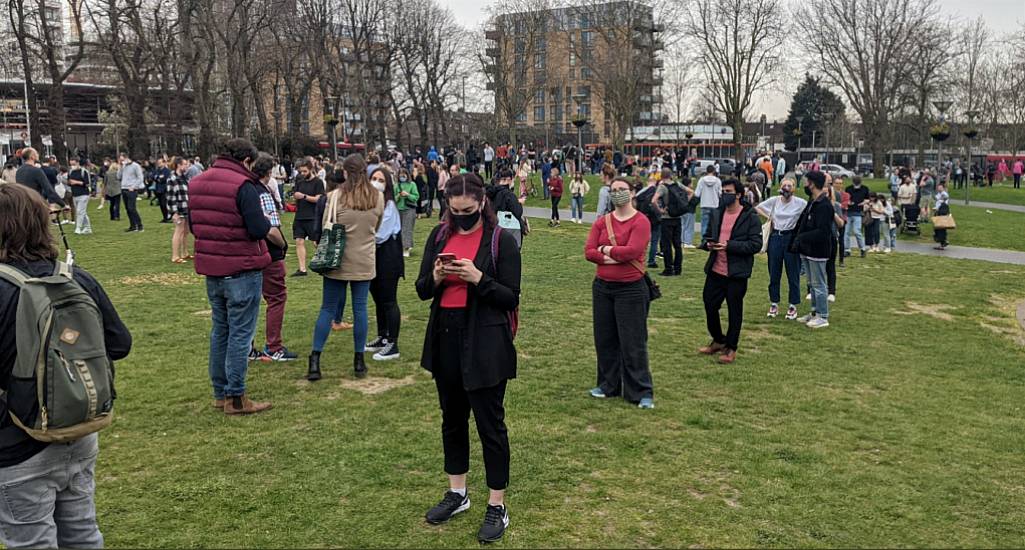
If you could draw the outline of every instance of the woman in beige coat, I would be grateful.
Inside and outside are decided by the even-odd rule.
[[[364,377],[367,371],[364,356],[368,327],[367,301],[371,280],[376,277],[375,235],[382,218],[385,204],[383,194],[372,187],[367,176],[367,165],[362,156],[354,153],[342,162],[343,175],[336,171],[328,177],[336,180],[345,178],[337,189],[328,194],[323,221],[324,232],[328,232],[333,224],[345,226],[345,246],[340,268],[323,274],[323,290],[322,305],[314,331],[312,352],[310,356],[307,380],[314,381],[321,379],[320,357],[331,329],[331,322],[336,312],[344,308],[347,288],[351,286],[354,327],[354,372],[357,377]]]

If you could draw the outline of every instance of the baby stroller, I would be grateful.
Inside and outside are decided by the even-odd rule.
[[[903,206],[903,222],[900,227],[901,233],[912,233],[920,236],[921,232],[919,225],[920,207],[913,204]]]

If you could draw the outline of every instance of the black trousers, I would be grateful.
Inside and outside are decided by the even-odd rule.
[[[840,246],[838,240],[833,240],[831,244],[829,261],[826,264],[826,269],[828,294],[836,295],[836,285],[837,279],[836,268],[837,258],[840,250]],[[809,288],[809,293],[811,293],[810,286]]]
[[[163,220],[170,220],[170,214],[168,206],[166,193],[156,193],[156,199],[160,208]]]
[[[748,284],[748,279],[725,277],[716,273],[710,273],[706,277],[703,293],[703,298],[706,315],[706,322],[708,331],[713,341],[731,350],[737,350],[739,342],[743,319],[743,303]],[[720,310],[724,300],[727,304],[728,316],[728,324],[727,333],[723,335],[720,317]]]
[[[661,225],[661,239],[660,248],[664,255],[664,263],[665,267],[664,272],[678,274],[682,273],[682,264],[683,258],[681,242],[681,238],[682,226],[680,218],[663,218]]]
[[[429,217],[433,215],[434,209],[434,201],[437,194],[439,201],[442,197],[437,192],[437,186],[428,185],[427,190],[427,194],[426,215]]]
[[[488,181],[493,177],[494,161],[484,161],[485,172],[485,176]]]
[[[880,226],[879,220],[872,217],[865,227],[866,233],[866,246],[876,246],[879,244],[880,236],[879,230]]]
[[[433,371],[442,413],[442,435],[445,472],[450,475],[462,475],[469,471],[469,448],[468,419],[472,410],[483,449],[484,463],[488,487],[493,490],[505,490],[509,484],[510,452],[507,430],[504,420],[504,397],[506,386],[505,380],[493,387],[467,391],[463,385],[461,358],[466,331],[466,310],[441,310],[438,327],[439,337],[439,355]]]
[[[130,223],[130,228],[139,229],[143,228],[142,222],[137,210],[137,201],[138,193],[135,191],[127,191],[127,190],[122,193],[124,200],[125,207]]]
[[[1013,182],[1014,180],[1013,186],[1016,190],[1021,188],[1022,175],[1020,174],[1014,174],[1013,177]]]
[[[596,278],[592,284],[593,310],[593,330],[597,361],[597,386],[608,396],[622,395],[626,400],[635,403],[646,397],[653,397],[653,384],[649,366],[647,343],[648,339],[647,320],[650,304],[647,286],[643,279],[629,283],[609,282]]]
[[[111,221],[120,221],[120,216],[121,194],[119,194],[115,196],[110,196],[106,197],[109,204],[109,213]]]
[[[551,197],[552,210],[551,219],[556,221],[560,220],[559,214],[558,207],[561,197]]]
[[[399,277],[382,277],[378,276],[370,282],[370,293],[374,301],[376,313],[377,335],[394,343],[398,340],[401,321],[400,309],[397,300],[397,292]]]

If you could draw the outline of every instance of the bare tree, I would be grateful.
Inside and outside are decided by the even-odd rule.
[[[774,83],[777,72],[775,66],[780,56],[786,33],[782,7],[778,0],[693,0],[687,13],[685,34],[693,36],[705,77],[706,93],[733,129],[735,156],[738,162],[743,160],[744,122],[756,93]]]
[[[26,103],[28,111],[28,124],[34,131],[30,132],[31,146],[41,151],[43,146],[38,100],[35,93],[35,79],[34,68],[35,52],[32,46],[32,37],[38,35],[41,31],[36,24],[39,20],[34,14],[35,6],[25,0],[8,0],[8,15],[13,33],[17,41],[22,74],[27,92]]]
[[[817,58],[826,81],[843,92],[849,104],[859,116],[864,128],[866,142],[873,155],[874,173],[882,173],[885,154],[890,142],[890,115],[900,110],[908,98],[904,92],[907,78],[918,59],[916,31],[930,25],[939,13],[935,0],[804,0],[795,12],[795,21],[815,21],[815,31],[802,35],[802,44]]]
[[[948,23],[936,20],[929,21],[915,30],[915,38],[917,45],[907,78],[907,102],[914,111],[915,129],[919,133],[918,148],[918,165],[924,165],[925,149],[930,143],[929,127],[933,119],[933,101],[947,99],[945,91],[956,87],[953,68],[954,63],[960,56],[957,42],[949,39],[955,33]]]
[[[673,122],[681,123],[689,117],[695,104],[695,81],[697,65],[685,47],[677,46],[668,52],[665,73],[665,93],[664,104],[670,115]]]

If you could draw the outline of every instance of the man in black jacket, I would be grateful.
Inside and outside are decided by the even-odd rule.
[[[798,223],[795,237],[791,243],[791,249],[800,253],[804,270],[808,277],[812,293],[813,308],[810,313],[797,319],[811,328],[824,328],[829,326],[828,320],[829,314],[828,310],[827,267],[833,243],[834,210],[825,187],[826,183],[826,175],[818,170],[805,175],[806,180],[810,183],[811,199],[802,213]]]
[[[62,197],[58,196],[54,189],[54,186],[42,169],[38,166],[39,160],[39,154],[34,148],[24,148],[21,154],[23,161],[22,166],[17,169],[15,178],[17,183],[24,185],[36,191],[51,204],[65,209],[66,205]]]
[[[712,340],[709,345],[701,348],[699,352],[706,355],[721,353],[718,359],[720,363],[729,364],[735,361],[743,317],[743,302],[753,267],[754,257],[762,247],[761,225],[753,207],[740,202],[742,195],[740,183],[733,177],[722,182],[722,193],[719,207],[713,211],[700,247],[710,252],[705,266],[706,280],[703,291],[707,327]],[[728,331],[723,335],[720,318],[720,310],[724,300],[728,305]]]

